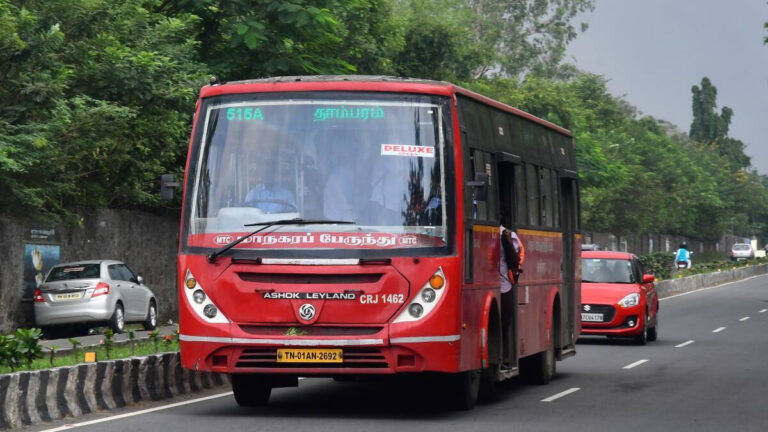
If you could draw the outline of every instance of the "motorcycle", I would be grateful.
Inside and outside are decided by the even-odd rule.
[[[675,263],[675,268],[678,272],[684,270],[688,269],[688,262],[684,260],[676,260]],[[694,254],[692,253],[694,252],[689,252],[689,256]]]

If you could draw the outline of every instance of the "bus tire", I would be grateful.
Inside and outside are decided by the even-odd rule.
[[[252,407],[267,406],[271,394],[272,386],[269,381],[257,375],[241,374],[233,374],[231,377],[232,387],[235,399],[238,405],[242,407]]]
[[[449,402],[453,409],[465,411],[473,409],[478,401],[480,388],[481,374],[481,370],[470,370],[451,375],[448,378],[450,388],[446,393],[450,399]]]
[[[487,367],[482,370],[480,378],[479,401],[483,403],[492,403],[498,398],[498,384],[502,360],[503,345],[501,326],[498,318],[492,318],[489,322],[487,334],[487,353]]]
[[[552,330],[551,341],[547,349],[523,360],[523,370],[526,380],[532,384],[545,385],[549,383],[556,374],[555,341],[558,340],[556,331],[554,315],[552,321]]]

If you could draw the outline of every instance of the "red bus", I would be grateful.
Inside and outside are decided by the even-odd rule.
[[[202,89],[197,107],[186,169],[178,267],[181,356],[184,368],[230,373],[236,402],[243,406],[266,405],[272,388],[296,386],[298,376],[388,375],[430,372],[451,388],[447,393],[458,408],[471,409],[480,394],[491,395],[496,382],[522,373],[543,384],[555,374],[556,361],[574,354],[574,343],[579,334],[579,205],[574,149],[569,131],[518,110],[446,82],[380,77],[341,76],[337,77],[291,77],[213,84]],[[501,224],[517,231],[526,251],[524,271],[515,290],[511,311],[500,308],[500,228]],[[511,322],[505,334],[501,322]]]

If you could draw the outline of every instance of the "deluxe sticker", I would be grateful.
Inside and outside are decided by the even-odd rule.
[[[435,148],[430,146],[403,145],[397,144],[382,144],[381,151],[381,155],[396,156],[421,157],[434,158]]]

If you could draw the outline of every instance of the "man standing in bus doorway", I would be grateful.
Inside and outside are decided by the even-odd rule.
[[[503,359],[506,360],[514,357],[510,351],[515,346],[512,340],[514,333],[513,329],[514,321],[513,310],[517,307],[514,295],[513,289],[516,288],[524,257],[524,246],[515,232],[507,229],[502,225],[500,228],[501,235],[500,266],[500,278],[502,331],[503,341]],[[513,365],[505,365],[507,368]]]

